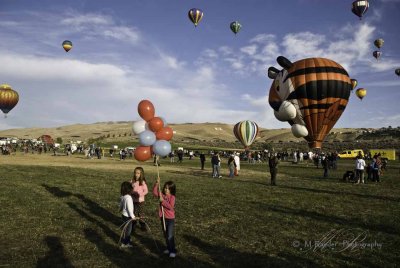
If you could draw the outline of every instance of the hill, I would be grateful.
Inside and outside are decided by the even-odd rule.
[[[101,122],[90,124],[77,124],[51,128],[35,128],[13,129],[0,131],[0,137],[16,137],[20,139],[33,139],[45,134],[52,136],[54,139],[61,138],[64,142],[75,141],[79,140],[87,143],[92,142],[100,143],[104,145],[113,144],[128,144],[137,145],[138,141],[137,137],[132,134],[131,127],[133,122],[129,121],[120,121],[116,122]],[[244,148],[236,139],[232,132],[233,124],[215,123],[185,123],[183,124],[172,124],[168,125],[174,130],[174,135],[172,143],[177,146],[182,146],[194,148],[209,147],[234,148]],[[390,128],[372,129],[342,128],[336,128],[332,130],[326,138],[323,147],[327,149],[358,148],[368,147],[399,148],[400,132],[400,128]],[[265,129],[261,128],[255,142],[252,147],[256,149],[267,147],[266,144],[275,148],[286,149],[307,149],[307,143],[301,138],[297,138],[293,136],[289,128],[277,129]]]

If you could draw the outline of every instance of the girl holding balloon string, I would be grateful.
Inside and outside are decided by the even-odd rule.
[[[144,216],[144,209],[145,197],[148,193],[148,189],[144,173],[144,169],[141,167],[136,167],[134,170],[133,177],[131,181],[133,189],[133,193],[132,195],[134,207],[135,215],[138,217],[143,218]],[[142,230],[147,230],[145,224],[142,220],[138,220]]]

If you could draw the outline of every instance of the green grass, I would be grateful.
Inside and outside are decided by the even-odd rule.
[[[130,178],[132,171],[39,166],[1,165],[0,216],[0,267],[129,267],[170,267],[258,267],[279,266],[283,267],[338,266],[368,267],[372,266],[389,267],[396,265],[400,251],[400,179],[398,162],[386,172],[380,184],[372,183],[361,185],[338,182],[345,170],[352,170],[353,161],[340,161],[338,170],[330,172],[330,179],[322,178],[323,170],[304,164],[295,165],[287,162],[280,163],[276,188],[270,185],[267,164],[252,165],[242,162],[240,176],[231,180],[227,178],[227,159],[223,159],[223,180],[212,179],[208,158],[206,171],[199,170],[199,160],[185,160],[183,164],[170,164],[165,159],[160,168],[161,181],[174,180],[177,186],[176,227],[177,259],[171,260],[159,253],[165,248],[157,215],[158,202],[149,194],[146,200],[147,222],[152,232],[136,230],[133,236],[135,247],[131,249],[120,249],[117,244],[120,233],[119,226],[121,222],[118,210],[119,189],[121,182]],[[319,241],[332,230],[336,230],[336,235],[328,238],[332,244],[353,238],[356,242],[381,243],[381,248],[347,248],[337,244],[333,248],[307,247],[309,241]],[[151,162],[142,164],[145,169],[150,189],[157,173]],[[138,163],[126,162],[134,168]]]

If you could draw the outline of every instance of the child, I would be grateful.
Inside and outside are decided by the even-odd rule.
[[[160,204],[159,213],[159,217],[160,217],[164,235],[166,240],[167,249],[163,252],[170,255],[168,256],[175,259],[176,253],[174,237],[175,213],[175,197],[176,189],[175,184],[171,181],[167,181],[162,189],[162,193],[159,192],[159,188],[160,178],[158,178],[153,188],[153,195],[159,198]],[[165,224],[165,230],[164,228],[162,208],[164,212]]]
[[[128,181],[124,181],[121,185],[120,211],[122,212],[122,219],[124,223],[131,219],[135,220],[133,201],[131,196],[133,189],[132,184]],[[129,247],[133,247],[133,246],[130,240],[130,237],[132,229],[132,222],[130,222],[126,228],[121,243],[122,241],[121,247],[125,248]]]
[[[137,217],[143,218],[144,216],[143,211],[144,207],[145,197],[148,193],[148,187],[147,187],[145,178],[144,173],[144,169],[141,167],[136,167],[134,170],[133,178],[131,181],[133,189],[133,198],[134,210]],[[146,226],[144,221],[139,220],[140,225],[142,230],[146,230]]]

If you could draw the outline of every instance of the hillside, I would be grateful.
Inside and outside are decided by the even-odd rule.
[[[42,135],[46,134],[51,136],[55,139],[59,137],[65,142],[80,140],[86,142],[94,140],[103,144],[121,143],[126,144],[137,144],[138,140],[136,136],[132,134],[131,130],[132,122],[124,121],[119,122],[102,122],[91,124],[77,124],[64,126],[53,128],[36,128],[14,129],[0,131],[0,137],[16,137],[22,139],[28,139],[37,138]],[[216,147],[233,148],[242,148],[242,145],[235,138],[232,131],[234,125],[219,123],[187,123],[183,124],[170,124],[175,133],[173,138],[172,143],[176,145]],[[361,143],[372,144],[371,146],[378,141],[381,146],[397,148],[400,140],[400,132],[399,128],[367,129],[343,128],[336,128],[331,131],[324,143],[324,147],[337,149],[342,147],[348,148],[350,143],[352,148],[361,146]],[[297,138],[292,135],[290,129],[265,129],[261,128],[258,136],[253,146],[255,148],[260,148],[265,147],[265,144],[272,144],[276,147],[281,148],[290,148],[307,147],[306,142],[301,138]]]

